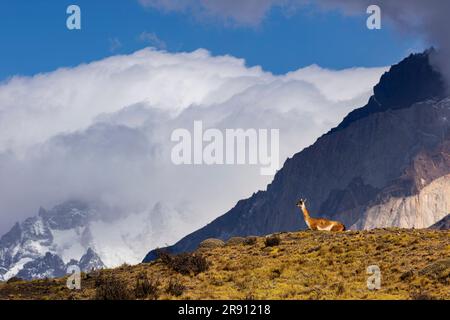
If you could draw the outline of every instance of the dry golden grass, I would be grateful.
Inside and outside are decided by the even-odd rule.
[[[161,261],[100,271],[82,276],[82,290],[72,291],[65,287],[66,279],[44,280],[26,282],[22,281],[0,284],[0,299],[94,299],[98,293],[99,279],[111,276],[125,284],[122,289],[128,291],[123,296],[135,297],[137,280],[146,274],[151,283],[157,283],[159,287],[157,295],[158,299],[446,299],[450,299],[450,231],[411,230],[397,229],[380,229],[380,230],[347,232],[343,233],[311,232],[284,233],[278,234],[280,241],[279,245],[266,246],[265,237],[257,238],[256,242],[242,243],[211,249],[202,249],[199,254],[205,257],[209,265],[208,270],[198,274],[180,274]],[[372,291],[367,288],[367,268],[371,265],[378,265],[382,273],[381,289]]]

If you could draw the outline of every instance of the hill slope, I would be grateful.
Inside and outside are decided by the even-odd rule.
[[[0,285],[0,299],[83,299],[108,298],[147,299],[151,298],[168,299],[450,299],[450,231],[390,229],[378,229],[367,231],[353,231],[342,233],[313,232],[309,231],[278,234],[280,243],[272,242],[272,246],[267,246],[265,238],[233,239],[224,247],[217,241],[208,242],[220,246],[215,248],[203,248],[195,252],[206,258],[209,268],[198,274],[182,274],[174,270],[183,270],[183,266],[158,260],[151,263],[99,271],[83,276],[80,291],[67,290],[65,279],[25,281],[11,281]],[[367,288],[367,268],[371,265],[378,265],[381,271],[381,289],[372,291]],[[108,286],[105,291],[105,282]],[[147,285],[142,285],[147,280]]]
[[[383,227],[427,228],[445,216],[450,208],[450,99],[446,98],[441,76],[433,70],[429,63],[429,52],[422,54],[412,55],[386,73],[376,87],[375,92],[368,105],[349,115],[339,127],[318,139],[314,144],[288,159],[266,190],[254,194],[251,198],[239,201],[234,208],[205,227],[187,236],[168,249],[172,252],[183,252],[192,250],[204,239],[213,237],[225,240],[233,236],[261,235],[282,231],[291,231],[306,227],[295,205],[299,197],[308,198],[311,214],[340,221],[354,229],[367,229]],[[156,256],[151,251],[143,261],[151,261]]]

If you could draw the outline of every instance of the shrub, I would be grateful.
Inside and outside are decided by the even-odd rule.
[[[185,275],[192,274],[196,275],[203,272],[207,271],[209,268],[209,264],[207,260],[202,255],[193,253],[184,253],[176,255],[171,255],[165,252],[164,252],[159,255],[159,259],[163,263],[176,272]]]
[[[170,263],[172,259],[172,255],[166,251],[162,249],[158,249],[156,252],[156,254],[158,258],[162,263],[167,265],[170,264]]]
[[[167,287],[166,292],[171,295],[178,297],[182,295],[186,289],[186,287],[182,284],[180,280],[176,278],[171,278]]]
[[[337,283],[332,286],[335,290],[337,296],[339,296],[343,294],[344,294],[345,290],[345,287],[343,283]]]
[[[153,278],[149,279],[146,273],[142,272],[143,273],[140,273],[136,279],[135,292],[135,297],[138,299],[146,299],[157,300],[159,296],[159,291],[160,281],[157,279]]]
[[[244,244],[247,245],[255,245],[257,242],[257,237],[251,236],[246,238],[245,239]]]
[[[119,269],[124,270],[130,267],[130,265],[126,263],[123,263],[119,268]]]
[[[280,277],[282,273],[283,272],[279,269],[278,268],[274,269],[271,271],[270,278],[271,279],[273,280]]]
[[[268,247],[278,246],[281,242],[281,241],[280,237],[276,235],[274,235],[267,237],[265,240],[265,246]]]
[[[15,283],[18,282],[22,281],[22,279],[18,277],[14,277],[10,278],[7,282],[7,284]]]
[[[435,298],[431,295],[428,293],[424,291],[417,291],[419,292],[414,292],[410,294],[411,301],[412,300],[435,300]]]
[[[96,288],[95,299],[98,300],[131,300],[132,298],[130,291],[129,291],[125,282],[117,277],[112,275],[105,277],[97,277],[95,284]]]
[[[408,280],[414,276],[414,271],[412,270],[410,270],[401,274],[400,279],[402,281]]]
[[[256,300],[255,296],[252,292],[248,292],[245,296],[244,300],[248,300],[251,301]]]
[[[246,243],[246,238],[240,237],[233,237],[229,239],[226,244],[229,246],[236,246],[241,245]]]

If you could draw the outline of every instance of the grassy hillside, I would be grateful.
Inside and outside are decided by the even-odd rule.
[[[151,263],[100,271],[82,275],[82,290],[72,291],[66,288],[66,279],[44,280],[27,282],[16,279],[0,284],[0,299],[191,299],[450,299],[450,231],[384,229],[380,230],[338,233],[314,232],[281,233],[267,238],[235,238],[223,247],[219,241],[211,241],[192,255],[172,256],[162,255],[159,260]],[[378,265],[382,271],[381,290],[370,291],[367,287],[367,270],[368,265]]]

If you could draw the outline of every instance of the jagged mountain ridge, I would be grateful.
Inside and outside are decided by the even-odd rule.
[[[90,210],[88,205],[81,201],[71,200],[56,206],[48,211],[41,207],[38,215],[44,219],[48,223],[49,227],[54,229],[61,230],[67,230],[79,227],[83,227],[87,225],[91,217],[95,215],[95,211]]]
[[[125,263],[130,264],[139,263],[147,251],[149,245],[157,246],[162,244],[171,243],[180,238],[193,225],[192,217],[188,222],[186,215],[181,214],[177,207],[158,202],[151,209],[140,212],[121,215],[109,211],[99,203],[91,203],[71,200],[62,203],[49,210],[40,207],[38,214],[14,225],[9,232],[0,238],[0,281],[5,280],[20,274],[25,278],[30,277],[48,277],[45,268],[50,269],[55,276],[60,275],[63,263],[66,270],[69,265],[77,265],[84,271],[106,267],[110,268],[119,266]],[[47,253],[52,254],[46,258]],[[171,232],[167,230],[176,230]]]
[[[95,251],[90,248],[89,247],[86,253],[86,254],[82,256],[79,262],[80,263],[74,263],[79,266],[82,271],[87,272],[94,270],[102,269],[106,267],[102,260],[101,259]]]
[[[90,247],[82,254],[84,249],[80,247],[71,254],[71,261],[65,264],[61,256],[68,245],[67,243],[58,243],[60,238],[70,232],[81,233],[81,238],[86,237],[89,230],[86,223],[96,213],[88,209],[87,205],[79,201],[68,201],[47,211],[41,207],[37,216],[28,218],[24,222],[15,224],[13,228],[0,239],[0,280],[7,280],[13,276],[17,276],[26,279],[52,277],[57,277],[65,273],[68,265],[77,264],[81,270],[86,271],[105,267],[104,263]],[[81,256],[80,263],[73,259]],[[81,255],[75,257],[76,253]]]
[[[66,264],[57,254],[52,254],[51,252],[47,252],[43,257],[38,257],[25,264],[21,270],[17,273],[16,277],[27,280],[62,277],[67,274],[67,271],[70,266],[78,266],[82,272],[89,272],[106,268],[106,266],[97,254],[90,248],[88,248],[87,252],[83,255],[79,261],[72,259]]]
[[[44,256],[35,259],[25,264],[23,268],[17,273],[16,277],[27,280],[36,279],[52,278],[61,277],[66,274],[66,265],[63,261],[58,255],[47,252]]]
[[[185,237],[167,250],[173,252],[193,251],[202,240],[209,238],[227,239],[233,236],[260,235],[281,231],[293,231],[306,227],[295,205],[299,197],[306,197],[309,201],[309,208],[312,214],[343,221],[348,227],[368,229],[381,226],[416,227],[428,227],[448,213],[450,194],[448,177],[450,173],[449,152],[450,130],[450,98],[446,100],[442,77],[430,67],[429,58],[430,51],[422,54],[412,55],[386,73],[374,91],[374,95],[366,106],[352,113],[336,128],[318,139],[316,143],[288,159],[266,190],[255,193],[251,198],[239,201],[235,207],[203,228]],[[430,199],[425,210],[414,203],[422,199]],[[152,250],[143,260],[148,261],[154,259],[156,253]],[[406,79],[405,88],[399,88],[399,79]],[[444,199],[442,210],[436,210],[437,203]],[[424,79],[415,79],[410,75],[422,75]],[[433,192],[437,193],[433,199]]]

